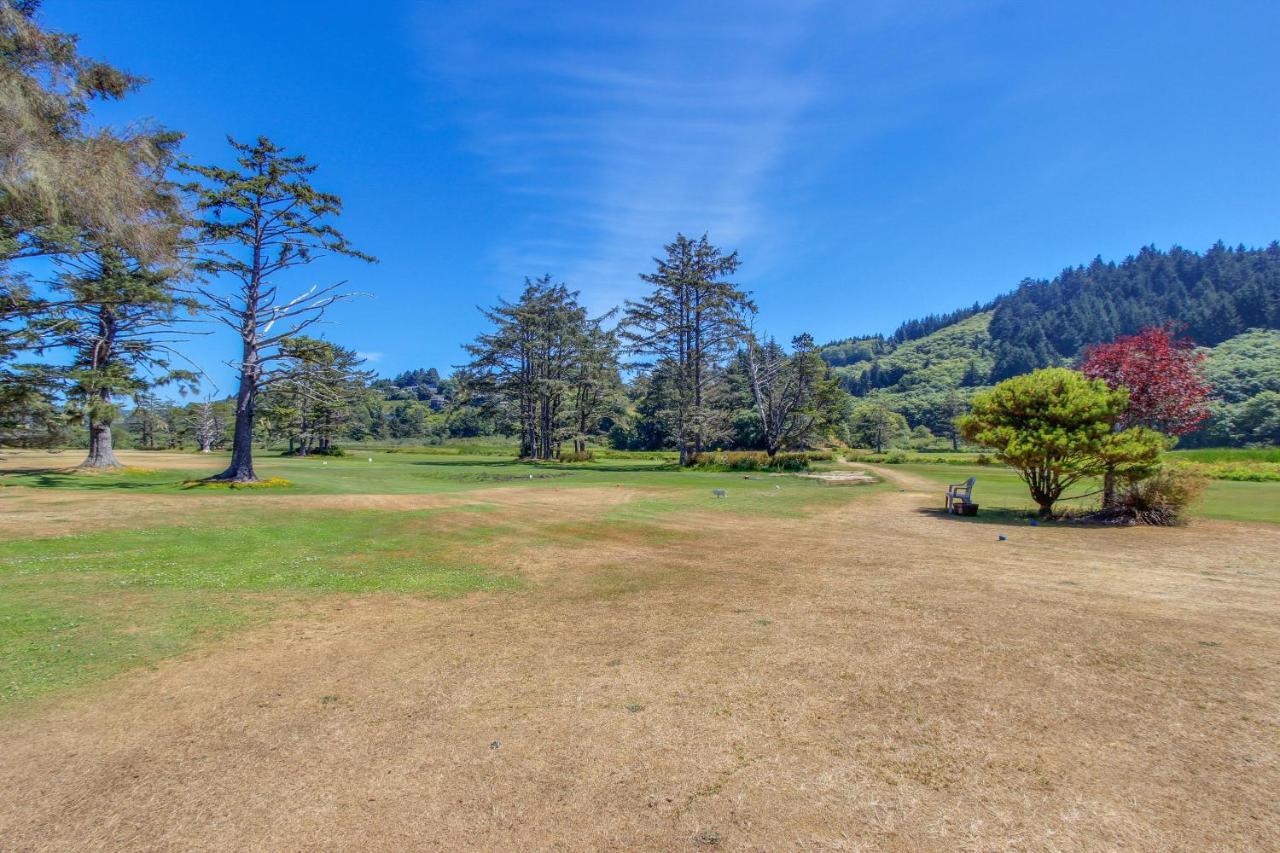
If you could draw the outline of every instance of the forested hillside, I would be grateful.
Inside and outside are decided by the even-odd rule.
[[[1280,244],[1274,243],[1265,249],[1228,248],[1219,242],[1202,255],[1176,247],[1166,253],[1149,247],[1117,264],[1096,259],[1086,267],[1069,268],[1051,281],[1024,281],[1016,291],[996,301],[991,327],[996,359],[991,379],[998,380],[1078,356],[1086,345],[1172,321],[1200,346],[1213,346],[1252,328],[1280,328]]]
[[[1052,280],[1028,280],[992,303],[906,322],[893,335],[846,339],[823,346],[821,353],[851,395],[877,400],[902,413],[912,427],[923,425],[936,432],[945,426],[954,404],[946,401],[957,393],[967,398],[977,389],[1020,373],[1077,360],[1087,346],[1137,332],[1144,327],[1171,323],[1198,345],[1213,350],[1205,368],[1221,399],[1210,424],[1186,442],[1224,444],[1275,441],[1268,426],[1280,410],[1280,333],[1265,331],[1280,329],[1280,243],[1263,249],[1229,248],[1220,243],[1201,254],[1176,247],[1166,252],[1149,247],[1118,263],[1096,259],[1088,265],[1068,269]]]

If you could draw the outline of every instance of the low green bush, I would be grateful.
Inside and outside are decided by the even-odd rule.
[[[781,452],[776,454],[768,467],[772,470],[779,471],[800,471],[807,470],[812,457],[807,452]]]
[[[1174,466],[1211,479],[1242,482],[1280,482],[1280,464],[1264,462],[1207,462],[1187,461],[1176,457],[1171,461]]]
[[[1229,463],[1258,462],[1280,464],[1280,447],[1256,447],[1254,448],[1210,448],[1179,450],[1172,451],[1169,456],[1173,460],[1206,463]]]
[[[798,471],[807,470],[810,461],[808,455],[803,452],[778,453],[771,459],[764,451],[713,451],[694,455],[690,467],[706,470],[731,471]]]
[[[589,462],[593,460],[594,456],[593,451],[586,450],[581,452],[573,451],[561,451],[557,456],[558,461],[566,463],[574,463]]]
[[[329,457],[343,457],[347,455],[345,450],[336,446],[332,446],[327,448],[309,448],[304,455],[300,449],[288,450],[282,451],[280,455],[286,457],[312,456]]]

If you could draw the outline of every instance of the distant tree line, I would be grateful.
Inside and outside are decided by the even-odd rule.
[[[466,347],[469,360],[446,377],[433,367],[375,379],[355,351],[316,336],[317,325],[333,307],[357,295],[342,281],[289,290],[288,278],[324,255],[373,262],[337,229],[342,200],[314,185],[315,164],[269,140],[231,141],[226,162],[194,164],[178,158],[181,135],[162,127],[96,128],[89,122],[95,103],[128,97],[143,81],[79,52],[75,37],[42,28],[36,1],[0,0],[0,125],[22,132],[0,132],[0,444],[82,444],[87,467],[112,467],[115,447],[229,449],[232,457],[214,480],[254,481],[253,449],[265,443],[295,454],[336,453],[350,441],[440,442],[452,438],[503,435],[529,460],[588,456],[591,446],[672,451],[687,465],[713,449],[757,449],[769,454],[830,444],[937,449],[961,446],[956,424],[978,393],[1000,379],[1080,359],[1087,346],[1172,322],[1200,346],[1224,345],[1202,364],[1216,391],[1201,429],[1185,442],[1262,443],[1280,437],[1280,390],[1264,367],[1277,359],[1272,329],[1280,328],[1280,244],[1257,250],[1216,245],[1204,253],[1147,248],[1125,261],[1070,268],[1050,281],[1029,281],[994,302],[905,322],[890,335],[843,340],[821,347],[802,333],[785,346],[761,330],[752,296],[733,281],[742,263],[737,253],[679,233],[640,274],[643,295],[599,316],[590,316],[577,293],[548,275],[526,281],[519,297],[484,310],[488,328]],[[160,395],[196,392],[202,377],[180,352],[195,319],[219,323],[234,335],[236,386],[230,398],[178,403]]]

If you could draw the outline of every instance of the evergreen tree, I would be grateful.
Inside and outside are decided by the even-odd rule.
[[[88,419],[89,452],[81,467],[106,468],[118,466],[112,444],[112,425],[117,416],[116,397],[134,397],[160,385],[176,382],[183,388],[194,388],[198,380],[193,371],[173,368],[172,330],[182,310],[194,314],[195,301],[175,294],[171,270],[147,266],[114,247],[99,249],[91,255],[65,258],[57,289],[66,300],[54,326],[56,343],[73,352],[73,364],[64,372],[70,381],[69,396]]]
[[[878,453],[883,452],[885,447],[900,439],[908,433],[908,425],[906,419],[899,413],[891,409],[882,400],[872,399],[857,405],[851,413],[847,426],[849,443],[855,446],[872,448]]]
[[[275,379],[263,395],[261,405],[276,434],[287,438],[290,452],[302,456],[312,453],[328,453],[334,451],[334,440],[353,417],[365,394],[372,372],[359,368],[363,361],[355,351],[330,342],[305,336],[300,336],[282,342],[280,349],[281,359],[275,373]]]
[[[163,180],[179,136],[144,124],[127,130],[90,127],[91,108],[95,102],[119,100],[141,87],[142,79],[79,53],[76,36],[47,29],[38,21],[39,0],[0,0],[0,426],[13,440],[32,441],[39,432],[53,438],[58,432],[51,418],[59,372],[11,364],[21,352],[57,343],[58,313],[68,302],[32,287],[31,262],[43,273],[43,261],[81,256],[107,245],[147,264],[159,263],[173,256],[177,233],[176,199]]]
[[[655,258],[656,272],[641,275],[641,279],[652,286],[652,292],[640,301],[627,301],[620,332],[631,353],[650,359],[641,364],[669,371],[672,392],[670,417],[681,464],[687,466],[715,432],[717,418],[722,414],[708,405],[710,387],[726,355],[732,351],[748,330],[745,317],[756,309],[747,294],[725,279],[740,267],[736,251],[727,255],[709,243],[706,234],[694,241],[679,233],[674,242],[665,246],[665,258]]]
[[[555,458],[564,439],[573,439],[575,449],[584,449],[587,436],[595,432],[607,407],[609,390],[616,381],[617,362],[615,337],[601,329],[601,319],[591,320],[573,292],[546,275],[536,280],[527,279],[520,299],[515,304],[504,301],[494,308],[483,312],[494,328],[465,347],[473,360],[466,368],[469,391],[487,396],[485,406],[493,415],[504,411],[518,427],[520,458],[543,460]]]
[[[273,362],[287,357],[281,346],[321,320],[328,308],[353,294],[339,292],[342,283],[314,286],[287,300],[279,296],[278,276],[324,255],[341,255],[371,262],[375,259],[353,248],[329,220],[341,213],[341,200],[335,195],[314,189],[309,180],[316,167],[299,155],[290,155],[263,136],[253,145],[229,140],[236,155],[237,167],[187,166],[198,178],[189,188],[196,194],[198,210],[206,216],[200,223],[200,234],[208,249],[198,268],[214,280],[198,288],[214,317],[235,332],[241,341],[232,454],[228,468],[210,480],[243,482],[257,480],[251,456],[257,395],[280,375],[273,371]]]

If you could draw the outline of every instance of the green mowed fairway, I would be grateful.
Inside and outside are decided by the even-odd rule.
[[[971,476],[978,478],[973,495],[984,513],[1010,514],[1032,512],[1036,509],[1026,486],[1014,471],[997,465],[905,464],[891,467],[935,481],[939,484],[939,507],[943,502],[946,484],[959,483]],[[1280,482],[1245,482],[1211,480],[1202,498],[1191,508],[1192,517],[1249,522],[1280,523]],[[1097,495],[1063,503],[1063,507],[1084,506],[1098,501]],[[1073,488],[1068,495],[1094,491],[1096,483]]]
[[[659,458],[608,460],[585,464],[522,464],[495,457],[378,453],[324,460],[263,456],[258,475],[288,479],[289,487],[233,490],[190,485],[195,478],[216,471],[223,457],[128,453],[129,470],[99,475],[46,469],[50,456],[32,453],[12,456],[0,476],[0,509],[19,518],[53,500],[60,520],[4,527],[0,560],[0,707],[17,707],[45,694],[92,683],[133,667],[146,666],[325,594],[392,593],[445,598],[472,592],[512,593],[529,586],[513,555],[543,547],[590,547],[593,541],[632,535],[654,539],[687,535],[680,521],[694,513],[770,517],[800,517],[880,489],[880,485],[836,486],[798,477],[681,471]],[[59,455],[56,465],[77,462]]]

